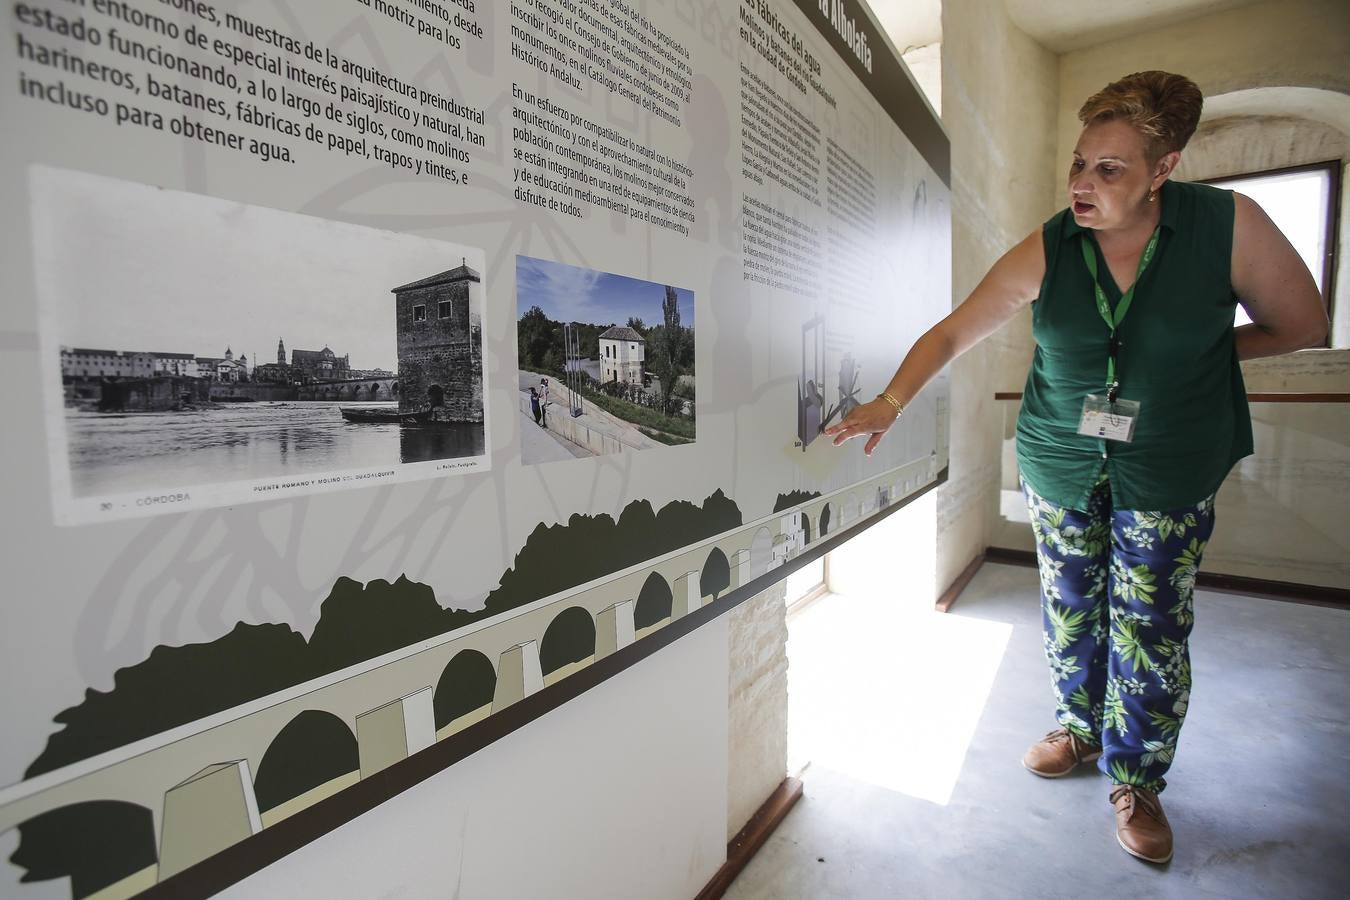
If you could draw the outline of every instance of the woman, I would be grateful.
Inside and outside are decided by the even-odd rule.
[[[860,436],[869,455],[908,403],[941,368],[1030,305],[1036,348],[1018,421],[1018,461],[1037,543],[1045,644],[1056,698],[1058,728],[1028,750],[1022,764],[1038,776],[1057,777],[1091,761],[1111,779],[1119,845],[1135,857],[1162,864],[1173,856],[1172,834],[1158,799],[1189,701],[1190,673],[1188,650],[1195,573],[1214,523],[1214,495],[1233,463],[1252,452],[1252,432],[1238,360],[1285,353],[1324,341],[1328,320],[1311,275],[1287,240],[1252,200],[1234,192],[1168,180],[1201,115],[1202,96],[1195,83],[1179,75],[1153,71],[1126,76],[1087,100],[1078,113],[1083,126],[1067,174],[1071,204],[1002,256],[961,306],[917,340],[884,392],[826,431],[837,445]],[[1234,304],[1240,302],[1254,322],[1234,329]]]
[[[535,388],[530,386],[529,391],[529,401],[532,414],[537,425],[542,427],[541,414],[541,408],[539,396]]]

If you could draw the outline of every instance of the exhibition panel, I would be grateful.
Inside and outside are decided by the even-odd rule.
[[[3,564],[8,576],[0,691],[6,738],[0,745],[0,893],[124,897],[211,876],[217,888],[366,811],[671,643],[946,477],[948,399],[945,375],[916,397],[874,454],[832,446],[821,431],[884,388],[905,348],[950,308],[950,214],[946,136],[868,10],[854,0],[220,0],[33,0],[5,13],[0,269],[0,368],[5,384]]]

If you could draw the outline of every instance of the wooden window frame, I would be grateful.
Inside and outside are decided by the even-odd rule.
[[[824,597],[831,594],[830,583],[830,573],[831,559],[830,554],[826,553],[821,557],[822,567],[822,573],[821,580],[809,588],[806,593],[796,598],[786,597],[786,615],[791,618]]]
[[[1200,180],[1199,183],[1222,187],[1226,182],[1314,171],[1328,172],[1329,190],[1326,219],[1324,224],[1325,252],[1323,256],[1322,285],[1322,296],[1329,323],[1334,316],[1335,278],[1335,263],[1337,256],[1341,210],[1342,169],[1344,162],[1340,159],[1331,159],[1323,161],[1220,176]],[[1329,326],[1324,347],[1330,347],[1332,330]]]

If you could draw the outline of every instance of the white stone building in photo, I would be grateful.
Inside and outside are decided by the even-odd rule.
[[[613,326],[599,335],[599,347],[602,376],[602,382],[620,381],[631,384],[640,385],[645,361],[645,339],[634,329],[624,326]]]

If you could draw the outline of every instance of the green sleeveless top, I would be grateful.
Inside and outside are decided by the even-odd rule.
[[[1231,191],[1168,180],[1160,191],[1160,237],[1156,255],[1138,282],[1132,307],[1119,327],[1118,397],[1142,404],[1132,443],[1120,443],[1077,434],[1086,394],[1104,394],[1110,332],[1097,307],[1092,280],[1077,242],[1090,239],[1098,258],[1099,281],[1114,309],[1121,296],[1091,231],[1076,224],[1067,208],[1043,225],[1046,274],[1032,312],[1036,348],[1017,424],[1017,453],[1022,477],[1037,494],[1061,506],[1083,510],[1104,469],[1109,476],[1116,509],[1170,510],[1192,505],[1215,493],[1235,462],[1253,452],[1252,427],[1232,330],[1236,300],[1230,282],[1234,203]]]

